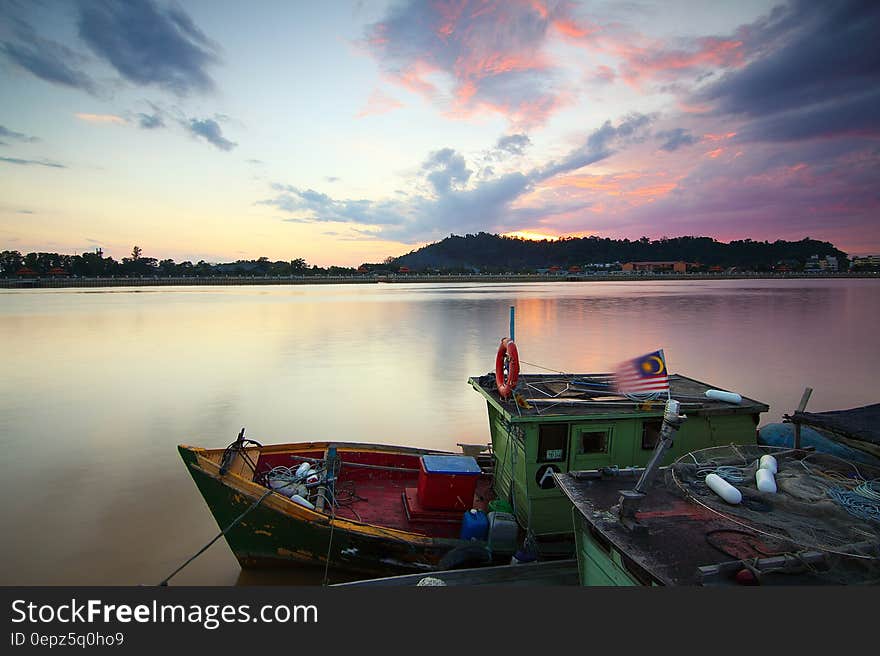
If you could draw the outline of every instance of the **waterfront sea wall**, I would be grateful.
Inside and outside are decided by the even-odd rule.
[[[326,275],[292,276],[244,276],[118,277],[91,278],[81,277],[42,277],[7,279],[0,279],[0,289],[135,287],[194,286],[354,284],[399,283],[490,283],[624,281],[657,280],[787,279],[880,278],[880,274],[872,272],[863,273],[818,273],[786,272],[782,273],[746,272],[729,274],[687,273],[668,273],[656,274],[619,272],[621,273],[535,274],[405,274],[336,276]]]

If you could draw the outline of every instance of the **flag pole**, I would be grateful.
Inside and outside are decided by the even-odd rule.
[[[666,362],[665,358],[665,354],[663,349],[659,350],[668,382],[669,377],[669,373]],[[667,400],[671,400],[671,386],[667,383]]]

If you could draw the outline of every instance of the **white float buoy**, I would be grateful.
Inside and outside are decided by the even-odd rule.
[[[738,489],[716,474],[711,473],[706,476],[705,481],[706,485],[728,503],[735,505],[740,503],[742,499],[742,494]]]
[[[295,494],[289,498],[296,503],[309,509],[314,511],[315,507],[313,504],[298,494]]]
[[[771,471],[775,475],[778,471],[778,466],[777,461],[774,456],[768,454],[761,457],[759,463],[759,469],[766,469]]]
[[[708,399],[722,401],[735,404],[740,404],[742,401],[742,396],[736,393],[713,389],[710,389],[705,392],[705,395]]]
[[[773,472],[768,468],[761,468],[756,471],[756,479],[757,487],[760,491],[770,493],[777,493],[777,488]]]
[[[274,490],[280,491],[286,494],[287,492],[292,486],[291,482],[283,479],[269,479],[269,486]]]

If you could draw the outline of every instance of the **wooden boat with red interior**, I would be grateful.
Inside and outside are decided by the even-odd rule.
[[[489,551],[462,537],[462,515],[471,508],[486,511],[491,495],[491,459],[430,450],[372,444],[315,442],[264,446],[244,438],[243,432],[227,449],[207,449],[181,445],[178,449],[188,469],[242,567],[275,567],[300,563],[323,563],[336,570],[371,575],[422,572],[464,565],[490,564]]]

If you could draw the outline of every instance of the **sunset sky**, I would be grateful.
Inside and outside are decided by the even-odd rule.
[[[80,252],[97,248],[120,259],[137,243],[146,256],[219,262],[260,257],[349,266],[399,255],[453,233],[488,232],[615,237],[706,235],[722,239],[824,239],[852,254],[880,253],[880,10],[878,2],[652,1],[615,2],[473,1],[426,2],[112,1],[0,0],[0,250]]]

